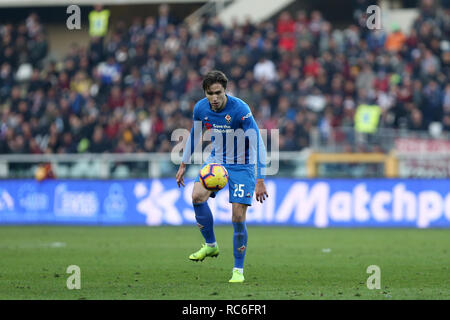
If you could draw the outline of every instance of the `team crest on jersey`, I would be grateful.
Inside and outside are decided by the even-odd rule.
[[[230,123],[231,119],[231,117],[228,113],[225,117],[225,118],[228,123]]]
[[[246,247],[244,245],[239,248],[236,249],[241,253],[241,254],[245,251]]]

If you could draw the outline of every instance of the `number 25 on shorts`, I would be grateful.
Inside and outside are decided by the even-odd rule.
[[[244,184],[234,184],[234,191],[233,196],[236,197],[240,197],[240,198],[244,197]]]

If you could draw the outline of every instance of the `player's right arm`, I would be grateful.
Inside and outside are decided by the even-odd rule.
[[[181,163],[178,170],[176,175],[176,179],[178,187],[180,187],[180,185],[185,186],[184,181],[184,176],[186,169],[186,164],[182,163]]]
[[[184,175],[186,170],[186,166],[191,160],[192,155],[201,140],[202,130],[202,125],[199,114],[198,109],[198,104],[195,105],[193,112],[193,125],[189,136],[184,149],[182,160],[176,175],[176,179],[178,187],[180,187],[180,185],[185,186],[184,181]]]

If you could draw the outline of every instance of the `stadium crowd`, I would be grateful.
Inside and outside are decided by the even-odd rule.
[[[354,125],[355,109],[362,104],[376,104],[382,109],[379,127],[427,130],[430,123],[439,122],[445,131],[450,132],[450,8],[438,8],[432,0],[423,0],[420,7],[420,13],[409,33],[403,33],[397,24],[380,30],[368,30],[364,13],[355,11],[355,23],[341,29],[332,26],[319,11],[282,12],[276,20],[225,27],[217,17],[203,17],[198,28],[189,28],[185,23],[159,16],[136,17],[130,26],[121,21],[112,26],[108,37],[92,37],[88,47],[73,45],[70,53],[61,61],[52,60],[44,24],[32,13],[22,24],[0,24],[0,153],[169,152],[175,142],[170,142],[172,131],[177,128],[190,129],[193,105],[204,96],[201,87],[202,75],[210,69],[221,69],[229,78],[228,92],[248,102],[261,129],[280,129],[280,150],[300,150],[310,145],[310,130],[316,126],[324,135],[333,127]]]

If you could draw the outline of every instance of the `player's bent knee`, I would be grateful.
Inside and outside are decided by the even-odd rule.
[[[210,195],[210,192],[202,187],[196,184],[195,182],[192,196],[192,201],[194,204],[197,203],[202,203],[207,201]]]
[[[232,218],[232,222],[239,223],[245,222],[245,217],[243,216],[238,216],[234,215]]]
[[[198,203],[202,203],[206,201],[207,201],[208,197],[203,196],[205,195],[197,194],[193,194],[192,197],[192,201],[194,204]]]

